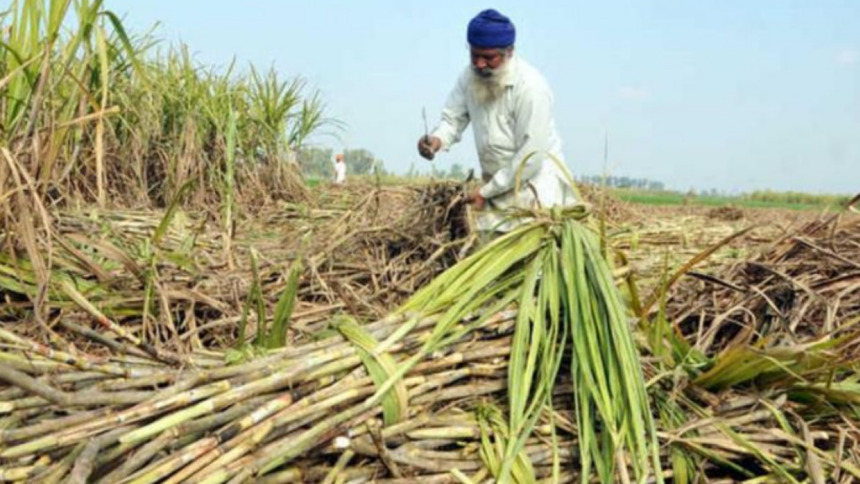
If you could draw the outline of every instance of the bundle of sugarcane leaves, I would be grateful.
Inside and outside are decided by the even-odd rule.
[[[221,353],[201,350],[187,356],[186,366],[163,364],[131,345],[114,341],[112,356],[106,359],[49,349],[4,331],[0,378],[12,384],[1,392],[0,479],[39,482],[368,482],[539,482],[663,480],[656,434],[640,363],[623,305],[596,235],[581,222],[588,212],[585,206],[516,214],[531,219],[440,275],[391,316],[362,326],[345,316],[331,321],[335,333],[318,341],[271,351],[251,361],[227,365]]]

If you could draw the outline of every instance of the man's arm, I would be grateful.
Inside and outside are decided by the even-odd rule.
[[[550,147],[550,138],[553,125],[552,110],[553,101],[551,91],[545,82],[540,82],[530,86],[515,100],[515,127],[514,132],[516,151],[510,165],[497,171],[493,178],[480,189],[480,195],[485,198],[493,198],[516,188],[518,178],[521,186],[536,175],[545,161],[547,151]]]
[[[441,119],[439,124],[431,135],[440,138],[442,149],[447,149],[454,144],[460,141],[462,134],[470,123],[470,118],[467,105],[466,96],[468,85],[468,81],[465,75],[461,75],[457,83],[449,95],[445,106],[441,114]]]
[[[432,160],[436,152],[442,149],[447,149],[460,140],[463,132],[469,124],[470,120],[466,98],[467,80],[466,75],[461,75],[452,91],[449,95],[441,115],[440,123],[429,136],[422,136],[418,143],[418,152],[425,158]]]

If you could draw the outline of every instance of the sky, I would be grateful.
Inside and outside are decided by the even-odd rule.
[[[517,53],[541,71],[553,89],[555,121],[563,141],[566,162],[575,175],[608,174],[661,181],[674,190],[717,190],[730,193],[765,190],[850,194],[860,193],[860,0],[608,0],[604,1],[560,0],[503,1],[439,0],[424,3],[395,0],[285,2],[273,0],[230,2],[194,0],[106,0],[107,7],[123,17],[127,28],[138,33],[158,25],[156,33],[167,42],[185,42],[200,62],[225,67],[235,58],[240,65],[272,66],[287,77],[300,76],[325,99],[328,115],[344,123],[337,136],[317,136],[313,143],[336,150],[362,148],[374,153],[390,171],[429,170],[429,162],[419,157],[414,146],[424,131],[422,108],[432,128],[455,81],[468,62],[466,25],[483,8],[495,8],[512,19],[517,29]],[[454,163],[479,170],[470,131],[459,145],[432,162],[447,170]]]

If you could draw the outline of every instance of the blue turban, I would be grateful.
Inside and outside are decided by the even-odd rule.
[[[514,45],[515,39],[515,28],[510,19],[493,9],[488,9],[481,12],[469,22],[467,35],[468,43],[472,46],[478,48],[502,48]]]

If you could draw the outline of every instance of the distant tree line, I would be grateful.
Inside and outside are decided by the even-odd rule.
[[[811,194],[807,193],[791,191],[783,192],[768,190],[760,190],[743,194],[741,197],[748,200],[771,203],[783,203],[803,205],[843,205],[847,203],[851,197],[846,195]]]
[[[297,160],[305,176],[311,178],[331,179],[334,175],[334,167],[335,151],[331,148],[311,146],[303,146],[298,154]],[[337,153],[343,153],[348,175],[364,175],[372,173],[376,170],[381,173],[385,173],[383,161],[375,157],[373,153],[363,148],[356,149],[346,149]]]
[[[736,195],[730,195],[715,188],[707,189],[701,189],[691,188],[685,192],[666,188],[663,182],[646,179],[623,176],[593,176],[585,175],[577,178],[578,182],[597,185],[605,185],[611,188],[661,192],[668,192],[682,194],[687,197],[708,197],[712,198],[727,197],[733,197],[741,200],[765,203],[820,206],[827,205],[837,206],[846,204],[851,197],[846,195],[830,194],[814,194],[792,191],[757,190]]]
[[[468,172],[461,163],[454,162],[447,170],[440,166],[440,164],[434,162],[429,164],[423,163],[421,164],[429,169],[421,170],[413,164],[404,176],[408,179],[430,178],[437,179],[450,179],[460,181],[466,180]]]
[[[598,185],[604,185],[614,188],[626,188],[653,191],[664,191],[665,187],[664,183],[659,181],[651,180],[644,178],[634,178],[626,176],[618,176],[584,175],[578,177],[577,180],[583,183]]]

